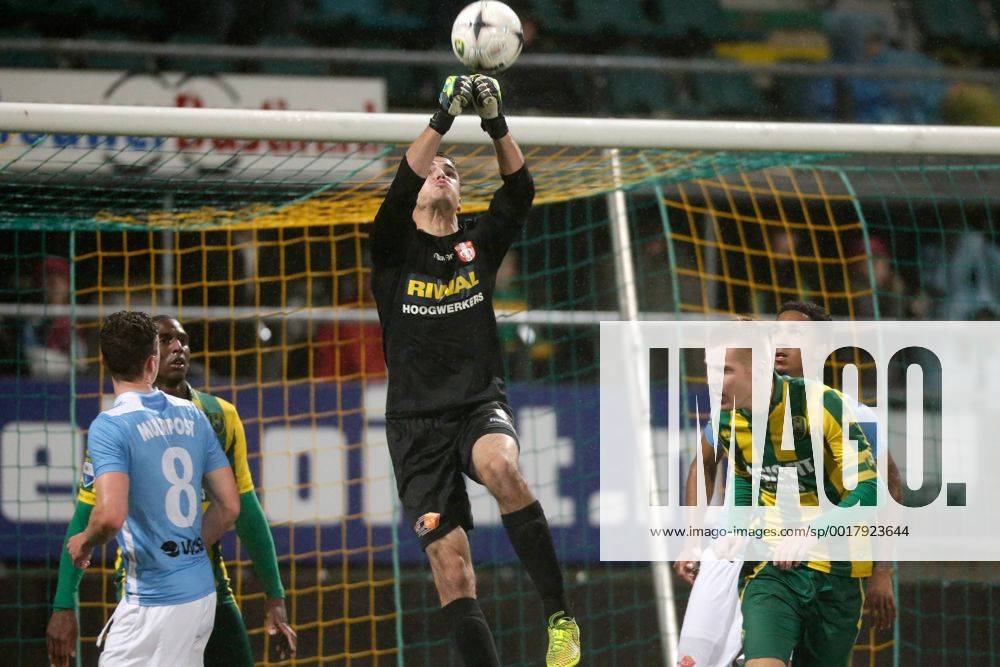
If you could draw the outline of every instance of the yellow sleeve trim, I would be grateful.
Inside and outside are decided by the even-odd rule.
[[[226,429],[226,443],[225,452],[232,464],[239,494],[254,490],[254,483],[249,469],[245,431],[242,422],[234,405],[222,399],[217,398],[224,414]]]

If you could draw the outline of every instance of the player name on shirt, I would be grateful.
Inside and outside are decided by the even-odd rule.
[[[194,436],[194,420],[179,418],[172,418],[164,419],[155,417],[137,424],[136,427],[144,443],[153,437],[160,436],[179,435]]]

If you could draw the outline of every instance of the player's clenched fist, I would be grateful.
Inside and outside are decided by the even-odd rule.
[[[472,97],[473,85],[471,77],[464,75],[450,76],[446,79],[439,97],[439,103],[442,109],[452,116],[460,114],[462,110],[472,104]]]
[[[61,610],[57,609],[53,613],[48,624],[46,633],[47,647],[50,664],[54,667],[67,667],[76,654],[76,646],[78,627],[74,610]],[[74,665],[76,660],[72,660]]]
[[[443,135],[450,129],[455,117],[461,113],[463,109],[473,105],[473,83],[472,78],[466,75],[449,76],[446,80],[439,95],[439,108],[431,118],[430,125],[434,130]]]
[[[71,537],[67,542],[67,549],[75,567],[82,569],[86,569],[90,564],[90,556],[93,550],[93,546],[88,543],[86,532],[81,532]]]
[[[474,89],[473,99],[476,109],[482,120],[481,123],[482,129],[488,133],[492,139],[499,140],[509,132],[503,113],[502,98],[499,82],[495,79],[481,74],[472,75],[472,82]]]
[[[471,76],[474,89],[474,95],[473,99],[478,113],[484,119],[492,119],[498,117],[501,111],[501,93],[499,83],[495,78],[479,74]]]

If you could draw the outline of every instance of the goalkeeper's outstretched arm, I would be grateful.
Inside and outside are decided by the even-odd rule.
[[[473,75],[472,80],[474,87],[474,105],[481,119],[481,128],[492,138],[503,183],[495,193],[488,209],[486,226],[489,231],[483,233],[481,242],[495,263],[499,265],[510,246],[519,234],[532,206],[535,192],[533,181],[520,148],[509,132],[503,111],[502,97],[499,84],[495,79],[481,75]]]
[[[372,260],[376,267],[397,265],[403,261],[407,240],[414,227],[412,217],[420,189],[428,175],[445,133],[449,130],[455,118],[463,109],[472,105],[472,79],[467,76],[451,76],[446,80],[439,97],[439,106],[430,120],[427,128],[409,146],[383,201],[374,219],[371,231],[371,244]]]
[[[519,146],[509,133],[499,140],[494,140],[494,146],[500,171],[502,175],[510,175],[515,173],[521,169],[525,163],[523,155]]]
[[[481,127],[492,138],[501,174],[506,176],[516,173],[525,165],[524,155],[510,133],[506,122],[499,83],[491,77],[477,74],[471,77],[473,88],[473,102],[481,118]]]
[[[433,127],[428,126],[414,141],[408,148],[406,154],[406,160],[411,170],[420,178],[425,178],[429,172],[434,157],[439,150],[443,137]]]
[[[406,153],[407,162],[414,173],[423,179],[427,176],[434,158],[440,147],[443,137],[451,127],[456,117],[466,108],[472,105],[473,80],[470,76],[451,76],[446,79],[438,99],[439,105],[426,128],[409,147]]]

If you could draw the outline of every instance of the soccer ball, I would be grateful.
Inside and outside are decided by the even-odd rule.
[[[485,73],[496,73],[504,70],[512,65],[522,50],[523,40],[521,23],[515,12],[504,3],[494,0],[482,0],[469,5],[460,12],[454,23],[452,31],[452,48],[458,59],[473,71]]]

